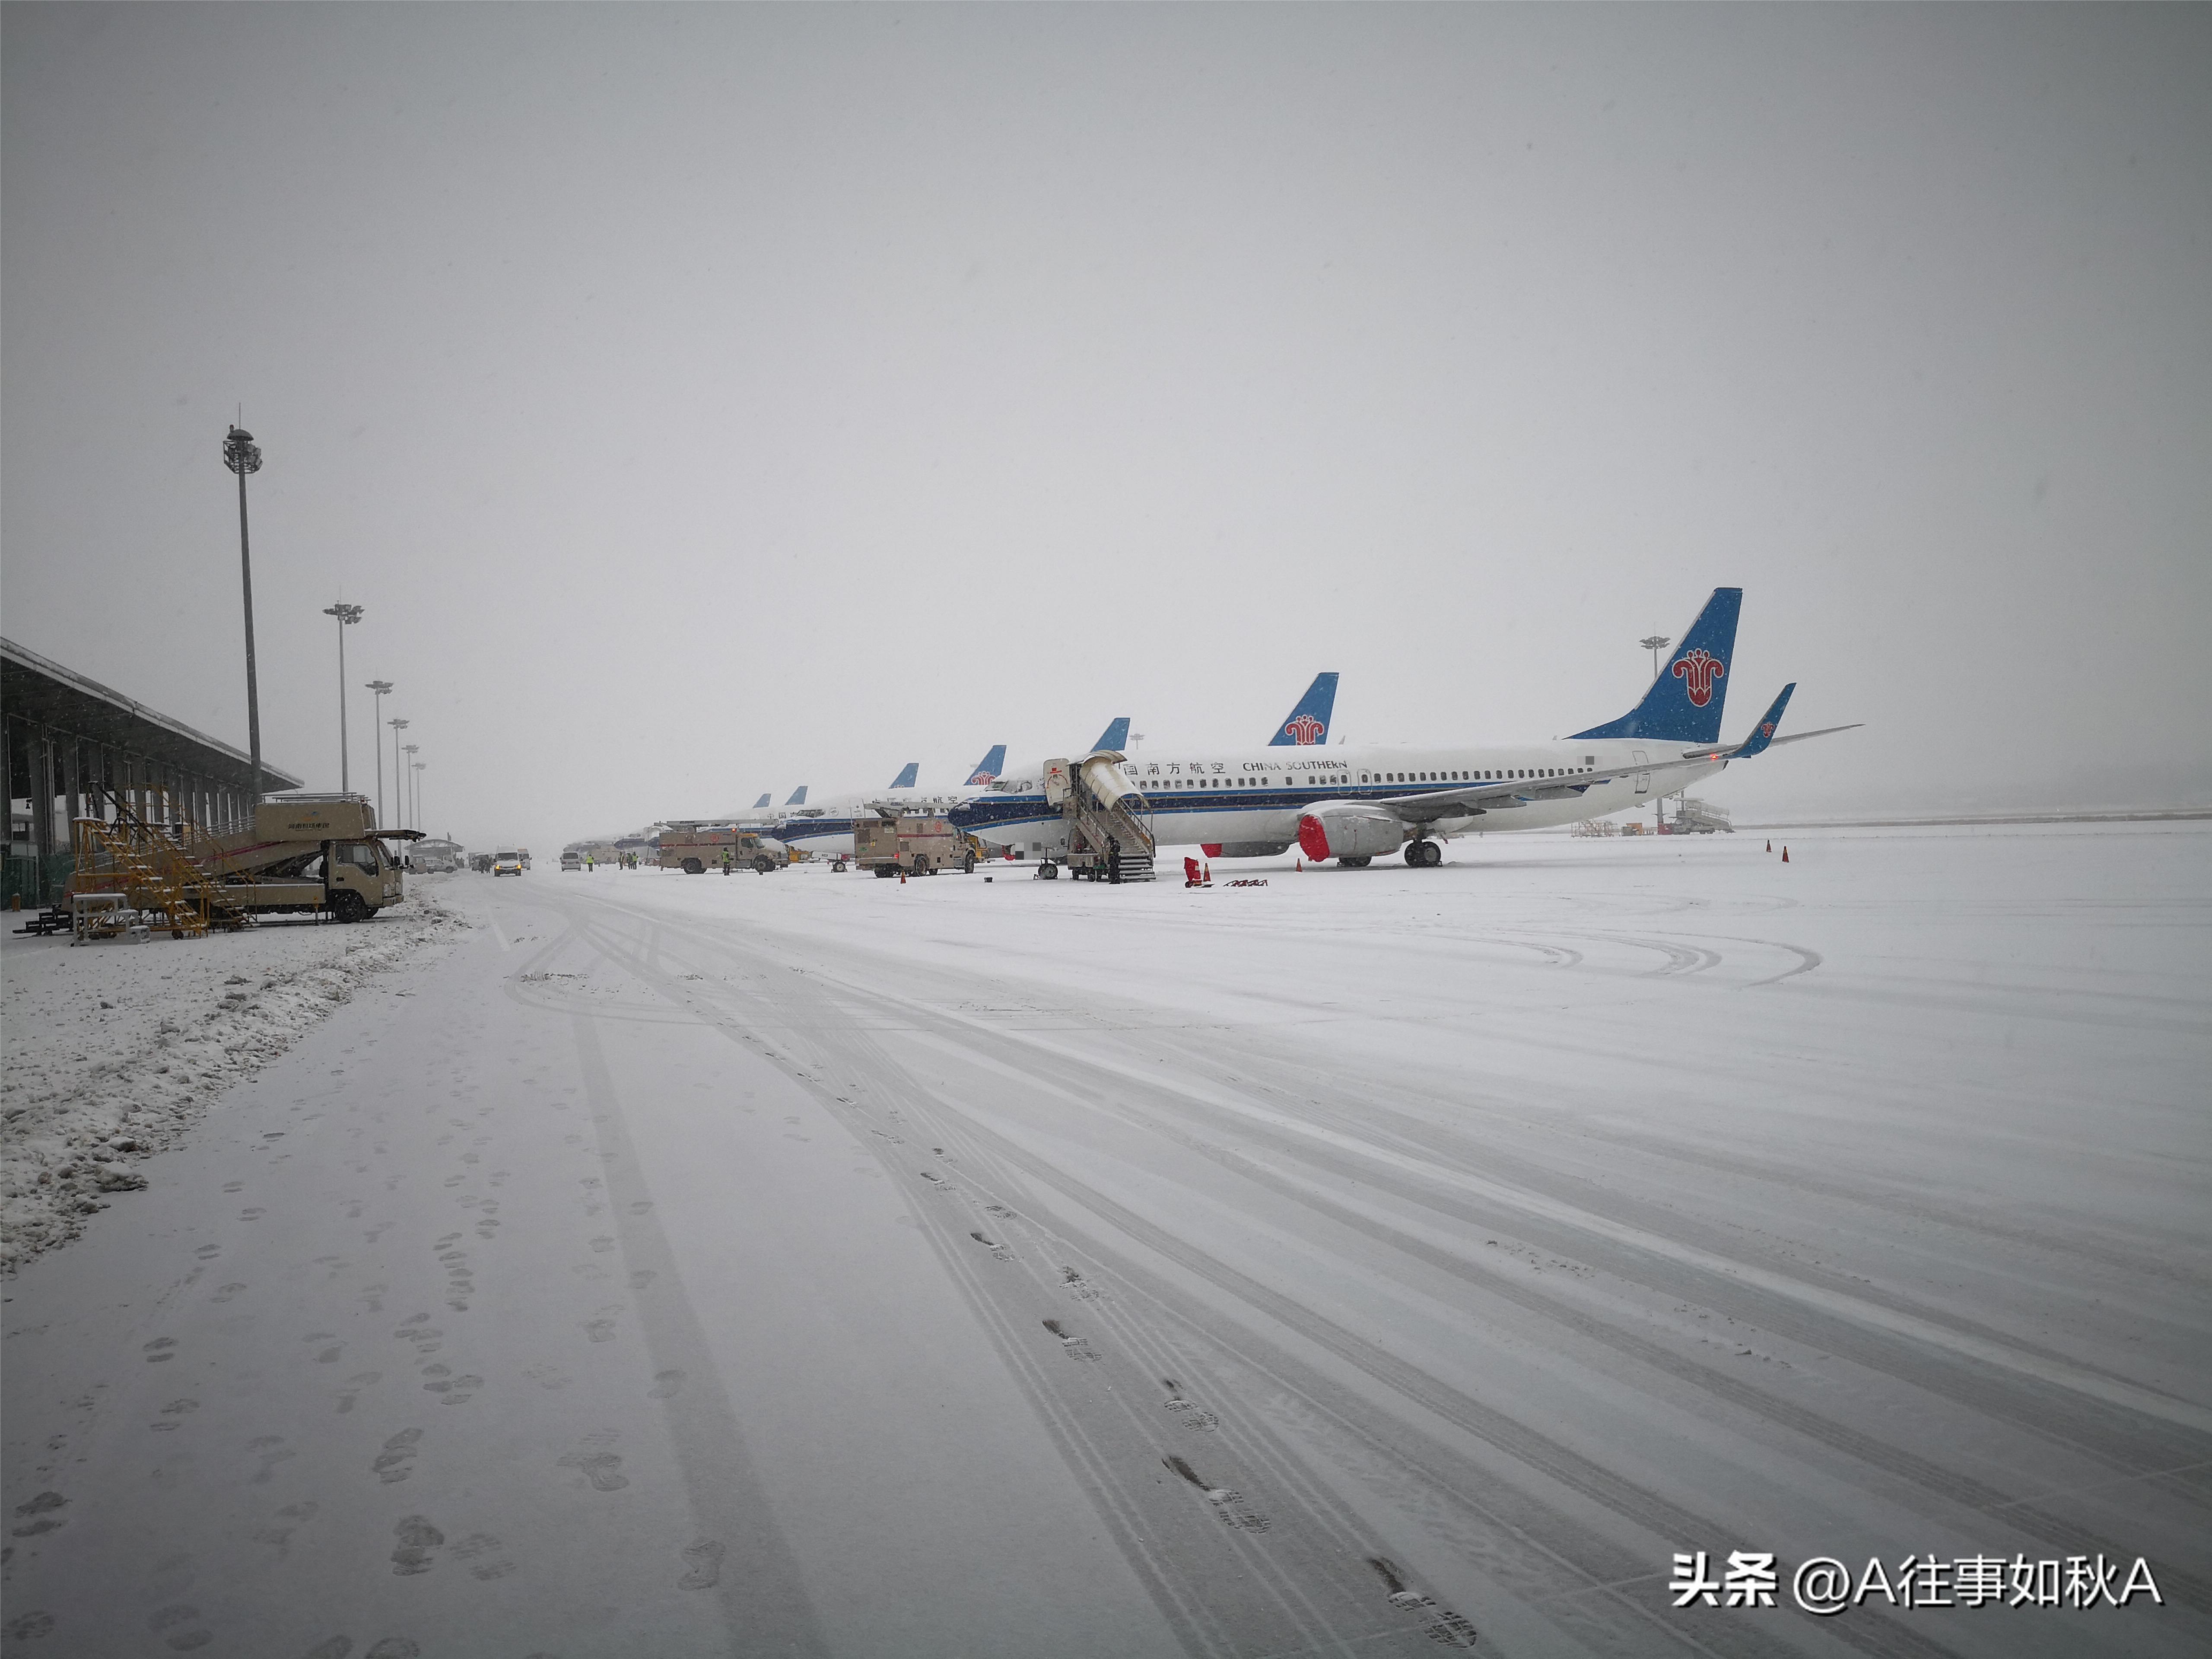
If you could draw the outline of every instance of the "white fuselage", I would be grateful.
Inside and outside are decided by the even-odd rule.
[[[1725,760],[1685,763],[1686,743],[1638,738],[1478,744],[1432,749],[1337,745],[1322,748],[1268,748],[1225,754],[1123,761],[1120,770],[1144,794],[1151,828],[1158,845],[1282,845],[1296,841],[1302,816],[1322,804],[1350,802],[1385,805],[1404,817],[1408,831],[1437,839],[1469,833],[1556,827],[1637,806],[1722,769]],[[990,844],[1051,853],[1066,841],[1062,815],[1045,800],[1036,765],[1013,772],[970,800],[955,820]],[[1474,787],[1501,781],[1565,792],[1553,798],[1514,799],[1512,804],[1457,805],[1449,799]]]

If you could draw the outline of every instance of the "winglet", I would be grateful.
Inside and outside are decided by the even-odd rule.
[[[1763,753],[1774,739],[1786,707],[1796,686],[1794,682],[1786,685],[1755,726],[1750,736],[1735,752],[1733,758],[1747,758]]]
[[[1269,740],[1269,746],[1309,746],[1326,744],[1340,676],[1335,671],[1318,673],[1310,688]]]

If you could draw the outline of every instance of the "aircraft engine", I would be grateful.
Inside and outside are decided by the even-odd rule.
[[[1382,807],[1349,802],[1320,805],[1300,817],[1297,842],[1307,856],[1317,861],[1333,858],[1364,858],[1395,853],[1406,839],[1406,825],[1396,815]]]

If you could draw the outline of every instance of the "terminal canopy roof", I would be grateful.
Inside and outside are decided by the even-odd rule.
[[[242,791],[251,788],[251,756],[15,643],[0,638],[0,708],[8,718],[49,726],[66,735],[107,745],[222,782]],[[264,792],[299,789],[302,781],[264,760],[262,770]]]

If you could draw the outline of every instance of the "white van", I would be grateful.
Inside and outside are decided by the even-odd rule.
[[[492,872],[496,877],[508,875],[519,876],[523,872],[524,866],[521,855],[518,851],[504,850],[496,854],[494,860]]]

